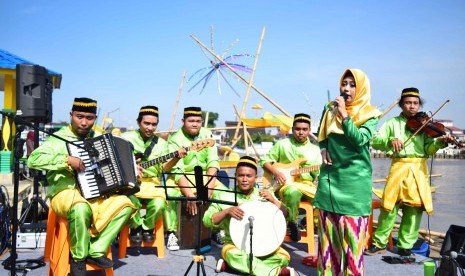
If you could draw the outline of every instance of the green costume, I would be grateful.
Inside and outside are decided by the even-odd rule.
[[[142,170],[143,176],[139,178],[140,182],[140,191],[134,195],[129,197],[138,210],[137,212],[130,222],[130,227],[134,229],[140,226],[145,230],[154,229],[156,220],[162,215],[166,207],[165,192],[164,188],[155,188],[161,186],[161,176],[163,172],[162,163],[160,163]],[[121,137],[130,142],[134,148],[134,154],[143,154],[148,147],[152,144],[154,137],[152,137],[145,142],[142,137],[139,130],[134,130],[123,133]],[[150,154],[147,158],[142,158],[142,162],[149,161],[161,156],[168,154],[168,143],[163,139],[157,137],[156,143],[153,147]],[[145,217],[141,217],[140,210],[143,204],[146,206],[146,212]]]
[[[383,208],[381,209],[378,221],[378,227],[373,237],[373,244],[379,248],[384,248],[386,245],[396,219],[399,207],[403,209],[403,214],[398,235],[398,248],[403,249],[411,249],[418,238],[419,229],[423,210],[426,210],[427,214],[432,214],[433,210],[432,200],[427,168],[427,158],[431,155],[435,154],[439,149],[448,146],[436,139],[430,138],[421,132],[413,137],[406,143],[401,151],[394,154],[391,142],[395,137],[405,142],[413,133],[406,126],[407,118],[401,114],[385,122],[380,129],[372,142],[372,148],[384,151],[392,158],[392,162],[390,171],[383,194],[382,203]]]
[[[194,183],[195,176],[193,175],[195,166],[201,166],[204,174],[205,174],[209,168],[217,168],[219,171],[219,159],[216,147],[203,148],[199,151],[189,151],[186,156],[175,165],[171,171],[172,173],[176,173],[172,178],[177,183],[186,173],[186,177],[192,181],[188,184]],[[190,137],[181,127],[178,131],[171,135],[168,141],[169,152],[178,150],[181,146],[186,147],[190,147],[193,141],[200,139],[211,139],[212,135],[211,131],[204,128],[200,129],[199,134],[195,137]],[[179,202],[171,200],[168,204],[166,211],[165,222],[166,229],[169,231],[177,231],[178,224],[177,211]],[[179,197],[183,196],[179,188],[168,188],[168,195],[171,197]],[[216,180],[214,186],[216,188],[224,189],[226,188],[220,181]],[[211,177],[203,177],[205,186]],[[167,187],[172,186],[172,184],[167,183]],[[192,189],[195,194],[195,188],[192,188]]]
[[[76,187],[75,178],[75,173],[67,163],[68,159],[68,154],[66,143],[51,135],[42,145],[32,152],[28,160],[27,166],[34,169],[43,170],[47,171],[47,178],[49,185],[47,196],[51,198],[51,207],[56,214],[62,217],[67,218],[69,227],[69,234],[71,246],[71,254],[74,260],[78,261],[83,260],[87,257],[97,258],[104,255],[111,243],[119,232],[121,228],[126,222],[135,208],[131,202],[126,196],[120,195],[112,195],[95,199],[88,201],[82,197]],[[78,137],[71,131],[71,124],[61,129],[54,134],[69,141],[77,141]],[[95,132],[91,131],[87,137],[93,137]]]
[[[260,161],[260,165],[263,167],[265,163],[276,163],[289,164],[300,158],[303,158],[307,161],[299,166],[301,167],[306,167],[314,165],[320,165],[322,162],[320,151],[318,146],[314,145],[307,139],[304,143],[299,143],[294,137],[279,140]],[[302,174],[295,179],[294,183],[287,183],[279,190],[279,194],[288,210],[289,214],[287,219],[294,222],[297,218],[299,205],[302,197],[306,200],[312,202],[315,194],[316,187],[313,183],[319,174],[319,170],[314,171]]]
[[[204,214],[203,222],[206,227],[213,228],[217,228],[219,227],[225,231],[224,245],[222,249],[222,258],[226,261],[229,266],[242,273],[249,273],[249,255],[248,253],[237,248],[232,241],[229,228],[231,217],[227,217],[221,221],[218,225],[214,225],[212,218],[216,213],[231,207],[230,205],[216,203],[212,203]],[[281,267],[285,267],[289,264],[290,256],[285,250],[280,247],[271,254],[264,257],[253,257],[253,275],[278,275]],[[258,200],[260,199],[259,190],[254,187],[252,193],[248,196],[241,193],[237,194],[237,201],[239,205],[248,202]],[[230,202],[234,202],[234,193],[221,192],[216,194],[213,198]]]
[[[316,208],[339,214],[343,214],[349,216],[368,216],[371,214],[372,192],[372,167],[369,149],[369,142],[376,129],[378,122],[378,118],[367,119],[358,129],[350,117],[342,123],[342,127],[344,134],[331,133],[326,139],[319,142],[320,148],[328,151],[332,160],[332,166],[321,164],[318,188],[315,196],[314,205]]]

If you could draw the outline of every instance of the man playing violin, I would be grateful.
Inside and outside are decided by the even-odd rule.
[[[294,116],[292,131],[292,137],[278,141],[264,157],[260,161],[260,165],[267,171],[274,175],[274,179],[279,185],[283,185],[279,190],[279,195],[288,209],[289,214],[288,219],[288,224],[291,239],[296,242],[300,240],[300,233],[298,229],[296,221],[298,214],[299,204],[301,200],[312,201],[316,192],[316,187],[313,182],[318,179],[319,169],[304,173],[297,177],[293,183],[286,183],[286,177],[277,167],[272,165],[276,162],[284,164],[288,164],[300,158],[304,158],[306,162],[299,165],[305,167],[322,164],[322,158],[319,151],[319,147],[311,143],[308,138],[311,130],[311,119],[309,115],[303,113],[299,113]]]
[[[180,159],[186,155],[186,151],[183,147],[179,147],[178,151],[178,156],[171,159],[164,164],[160,163],[145,169],[138,165],[140,187],[140,191],[134,195],[130,196],[130,199],[137,208],[137,212],[130,222],[130,241],[133,246],[140,246],[142,242],[154,242],[154,229],[156,220],[162,215],[165,209],[166,205],[165,193],[163,189],[155,187],[161,185],[161,176],[164,171],[169,171]],[[154,106],[143,106],[140,109],[137,119],[138,129],[132,131],[124,132],[121,136],[133,145],[133,151],[136,156],[136,162],[149,161],[161,156],[168,154],[168,143],[163,139],[155,135],[159,119],[158,107]],[[140,210],[143,204],[146,206],[146,212],[144,217],[141,217]]]
[[[248,265],[249,261],[249,254],[241,250],[234,245],[231,237],[229,225],[232,217],[238,220],[245,220],[244,211],[240,205],[247,202],[264,199],[274,204],[287,216],[287,211],[284,205],[278,200],[269,191],[256,189],[257,165],[255,159],[249,156],[244,156],[239,159],[236,169],[235,175],[237,183],[237,201],[240,206],[233,206],[217,203],[212,203],[205,213],[203,219],[204,225],[210,228],[221,227],[225,232],[224,245],[222,249],[222,259],[218,260],[216,272],[222,272],[227,271],[231,268],[242,273],[249,273],[250,269]],[[279,275],[294,275],[294,269],[287,266],[290,260],[290,254],[280,247],[274,252],[264,257],[253,257],[252,268],[253,266],[253,275],[277,275],[279,270]],[[234,202],[234,193],[222,192],[215,194],[214,198],[225,201]]]
[[[416,131],[408,129],[407,122],[419,111],[423,103],[418,88],[403,88],[399,104],[402,110],[400,115],[385,122],[375,136],[372,142],[372,148],[387,152],[385,153],[393,159],[382,198],[382,206],[378,220],[378,227],[373,237],[373,245],[365,251],[365,255],[374,255],[384,253],[388,238],[395,222],[399,207],[403,214],[398,235],[398,253],[401,257],[412,258],[411,250],[418,237],[423,209],[431,216],[433,210],[432,199],[427,167],[427,159],[430,155],[434,155],[439,149],[446,147],[448,142],[452,142],[453,138],[448,134],[438,138],[432,138],[422,132],[413,135]]]

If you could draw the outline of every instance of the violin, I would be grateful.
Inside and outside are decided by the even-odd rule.
[[[438,122],[433,121],[425,112],[419,112],[412,116],[407,120],[406,126],[410,131],[415,132],[422,131],[427,136],[431,138],[436,138],[447,134],[445,131],[444,125]],[[462,143],[453,138],[453,143],[459,147],[463,147]]]

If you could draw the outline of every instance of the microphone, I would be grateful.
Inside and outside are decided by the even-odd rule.
[[[461,253],[458,253],[454,251],[450,251],[450,257],[453,259],[455,259],[461,262],[464,261],[465,261],[465,254]],[[250,216],[249,219],[250,221]]]
[[[339,95],[343,97],[345,101],[349,98],[348,97],[347,93],[343,92],[345,93],[340,94],[342,95]],[[335,107],[339,106],[338,105],[336,101],[333,101],[333,106]]]
[[[249,216],[248,219],[250,228],[253,228],[253,224],[254,218],[253,216]]]

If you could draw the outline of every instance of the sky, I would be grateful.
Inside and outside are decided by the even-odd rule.
[[[53,122],[69,121],[69,113],[74,97],[91,97],[98,101],[100,120],[107,113],[117,126],[136,128],[136,118],[141,105],[157,105],[160,113],[159,130],[166,130],[170,127],[182,83],[181,97],[177,105],[174,128],[180,127],[183,108],[189,106],[200,106],[202,110],[219,113],[218,126],[224,126],[224,120],[235,120],[234,105],[240,112],[245,104],[246,117],[261,117],[265,111],[281,115],[280,110],[252,89],[247,101],[245,97],[248,86],[226,68],[219,70],[235,90],[230,89],[222,76],[218,79],[215,74],[202,91],[201,84],[188,91],[204,75],[196,75],[187,81],[199,69],[209,67],[215,59],[199,46],[193,36],[223,58],[236,54],[256,55],[256,58],[241,57],[234,62],[251,67],[256,60],[256,69],[252,84],[288,114],[309,113],[315,122],[319,120],[324,104],[339,94],[339,79],[346,68],[357,68],[366,72],[371,84],[372,104],[384,109],[391,105],[400,95],[402,88],[417,87],[425,101],[423,111],[434,112],[446,101],[451,100],[434,118],[453,120],[456,127],[465,128],[465,118],[462,105],[465,99],[465,0],[389,1],[241,1],[88,1],[24,0],[20,1],[0,1],[0,45],[2,49],[62,74],[61,88],[53,91]],[[400,108],[396,107],[385,115],[384,119],[399,115]],[[254,111],[251,107],[257,103],[264,109]],[[252,75],[241,73],[249,80]],[[185,71],[186,81],[182,82]]]

